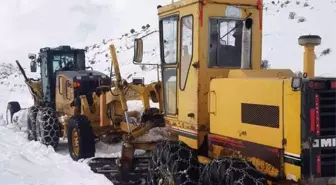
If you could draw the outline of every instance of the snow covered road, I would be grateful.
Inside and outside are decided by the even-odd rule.
[[[60,185],[58,184],[66,185],[109,185],[113,184],[102,175],[93,173],[90,168],[86,163],[77,162],[73,161],[68,155],[63,155],[57,152],[55,152],[53,148],[44,146],[38,142],[29,142],[25,137],[25,133],[21,131],[17,131],[17,128],[4,126],[4,121],[0,120],[2,125],[0,128],[0,185]]]

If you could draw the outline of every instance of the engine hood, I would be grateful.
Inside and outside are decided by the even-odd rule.
[[[93,70],[81,70],[77,71],[60,71],[56,73],[58,77],[60,75],[66,76],[69,79],[73,80],[75,78],[81,79],[82,78],[98,78],[96,77],[110,78],[107,75],[101,72]]]

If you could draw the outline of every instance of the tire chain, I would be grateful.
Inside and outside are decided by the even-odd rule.
[[[203,170],[200,178],[199,185],[232,185],[230,184],[238,185],[242,185],[246,184],[253,185],[266,185],[267,181],[265,177],[256,169],[252,163],[246,161],[239,158],[229,157],[222,157],[222,158],[211,160],[213,161],[205,166]]]
[[[150,178],[151,184],[157,184],[158,178],[160,178],[159,174],[170,177],[170,180],[178,181],[180,185],[198,185],[198,179],[200,172],[200,166],[197,157],[196,153],[191,150],[187,145],[179,141],[164,141],[158,145],[156,150],[153,153],[152,159],[150,163]]]
[[[36,118],[36,128],[37,138],[42,144],[49,145],[53,146],[55,148],[58,146],[60,133],[60,126],[59,121],[55,112],[52,108],[46,107],[42,107],[38,112]]]

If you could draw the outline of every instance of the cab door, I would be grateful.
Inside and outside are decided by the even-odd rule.
[[[189,138],[193,138],[196,139],[198,112],[198,69],[196,64],[198,60],[196,47],[197,41],[194,37],[194,32],[197,28],[195,24],[196,22],[193,14],[186,13],[181,15],[180,22],[180,30],[179,55],[180,55],[178,68],[179,72],[178,89],[179,94],[178,99],[178,103],[179,113],[178,118],[182,126],[185,131],[189,133]]]
[[[185,9],[181,8],[178,14],[171,15],[161,18],[160,23],[160,29],[162,69],[163,94],[164,98],[164,106],[166,118],[172,125],[174,130],[179,136],[181,141],[193,139],[189,144],[193,147],[196,148],[198,144],[197,137],[197,133],[198,97],[198,76],[197,67],[193,67],[192,64],[197,62],[198,56],[194,54],[198,43],[194,37],[194,33],[197,28],[198,21],[195,22],[194,13],[189,10],[197,10],[190,8]]]
[[[177,77],[178,55],[178,25],[179,15],[170,15],[165,17],[161,18],[160,23],[160,34],[161,52],[162,74],[163,93],[164,109],[165,115],[169,117],[175,117],[178,115],[177,98],[178,95],[177,90]]]

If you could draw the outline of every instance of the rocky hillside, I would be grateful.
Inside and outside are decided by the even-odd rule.
[[[123,79],[130,80],[134,77],[145,77],[146,84],[157,80],[157,71],[158,69],[156,65],[137,65],[133,64],[134,48],[133,46],[134,42],[134,38],[141,37],[145,35],[149,35],[143,39],[144,43],[144,52],[143,63],[158,64],[159,62],[159,52],[158,34],[157,29],[151,28],[147,23],[147,25],[138,30],[133,29],[128,33],[122,34],[120,37],[112,39],[105,39],[99,43],[94,44],[86,47],[87,51],[86,58],[87,56],[87,65],[92,67],[96,70],[102,71],[109,75],[111,72],[111,55],[109,49],[109,44],[114,44],[116,48],[119,65]]]

